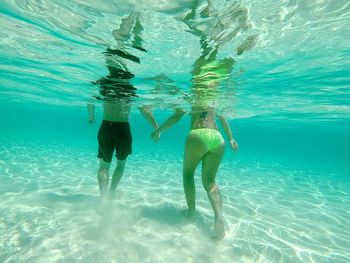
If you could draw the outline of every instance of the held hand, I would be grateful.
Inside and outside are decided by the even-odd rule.
[[[231,139],[230,139],[229,143],[230,141],[230,144],[231,148],[235,151],[239,150],[238,149],[238,144],[233,138]]]
[[[158,142],[160,138],[160,133],[158,129],[157,129],[151,133],[151,135],[152,139],[156,142]]]

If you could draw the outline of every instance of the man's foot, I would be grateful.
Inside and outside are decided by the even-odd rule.
[[[106,201],[108,198],[108,194],[107,190],[103,189],[101,189],[100,192],[101,200]]]
[[[100,214],[104,214],[106,211],[106,207],[108,206],[108,202],[109,203],[107,198],[106,197],[102,197],[102,195],[99,201],[96,206],[96,211]]]
[[[115,200],[116,198],[116,192],[114,191],[109,191],[109,196],[108,196],[110,200]]]
[[[225,234],[225,223],[223,219],[224,218],[219,218],[221,219],[217,219],[215,220],[214,229],[214,236],[215,238],[220,240],[224,238]]]

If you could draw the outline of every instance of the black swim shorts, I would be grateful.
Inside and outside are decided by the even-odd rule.
[[[132,137],[130,129],[130,126],[128,122],[112,122],[103,120],[100,127],[98,134],[98,158],[102,158],[106,162],[111,162],[114,150],[116,148],[116,156],[118,160],[125,160],[128,155],[132,153]]]

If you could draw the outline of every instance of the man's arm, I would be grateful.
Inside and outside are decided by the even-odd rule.
[[[152,110],[151,112],[151,107],[147,106],[143,106],[138,108],[142,116],[151,124],[155,131],[156,129],[157,131],[158,127],[159,127],[157,122],[153,115]],[[151,136],[155,142],[158,142],[160,138],[160,133],[156,134],[158,135],[153,137],[153,132]]]
[[[95,122],[95,104],[93,103],[87,103],[88,119],[88,121],[92,126]]]
[[[235,139],[234,139],[232,134],[231,129],[225,117],[221,115],[217,114],[217,118],[218,117],[223,128],[229,140],[231,148],[236,151],[238,150],[238,144]]]
[[[182,118],[185,113],[185,111],[179,108],[175,110],[174,114],[169,117],[160,127],[153,132],[151,136],[152,136],[153,139],[158,138],[162,132],[163,132],[174,125],[175,124]]]
[[[152,126],[155,130],[159,127],[157,122],[153,115],[152,110],[151,112],[151,107],[147,106],[138,107],[141,114]]]

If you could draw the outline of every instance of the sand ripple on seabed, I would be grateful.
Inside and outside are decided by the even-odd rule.
[[[96,175],[98,165],[94,152],[58,147],[36,147],[12,147],[11,152],[0,148],[2,159],[0,169],[0,210],[1,214],[0,229],[1,233],[0,240],[0,262],[213,262],[347,262],[350,258],[347,248],[350,247],[349,186],[303,172],[287,171],[280,167],[255,167],[236,164],[236,170],[231,170],[232,163],[223,163],[218,176],[218,182],[221,188],[228,229],[225,240],[217,243],[211,239],[213,217],[209,203],[200,181],[200,175],[196,175],[198,213],[191,219],[186,218],[182,210],[186,208],[182,187],[181,162],[173,158],[157,160],[153,157],[135,153],[129,160],[115,200],[101,204],[98,194]]]
[[[225,195],[224,202],[224,209],[227,215],[231,216],[229,223],[233,239],[236,246],[237,255],[244,251],[253,256],[263,255],[267,261],[277,262],[281,260],[283,262],[347,262],[350,258],[348,247],[350,246],[350,213],[349,182],[338,182],[329,176],[323,176],[310,172],[287,171],[282,167],[270,167],[262,168],[258,166],[253,169],[246,167],[242,168],[238,171],[231,170],[226,166],[220,171],[227,176],[231,174],[230,179],[223,179],[224,185],[222,189],[224,193],[229,192],[233,195]]]

